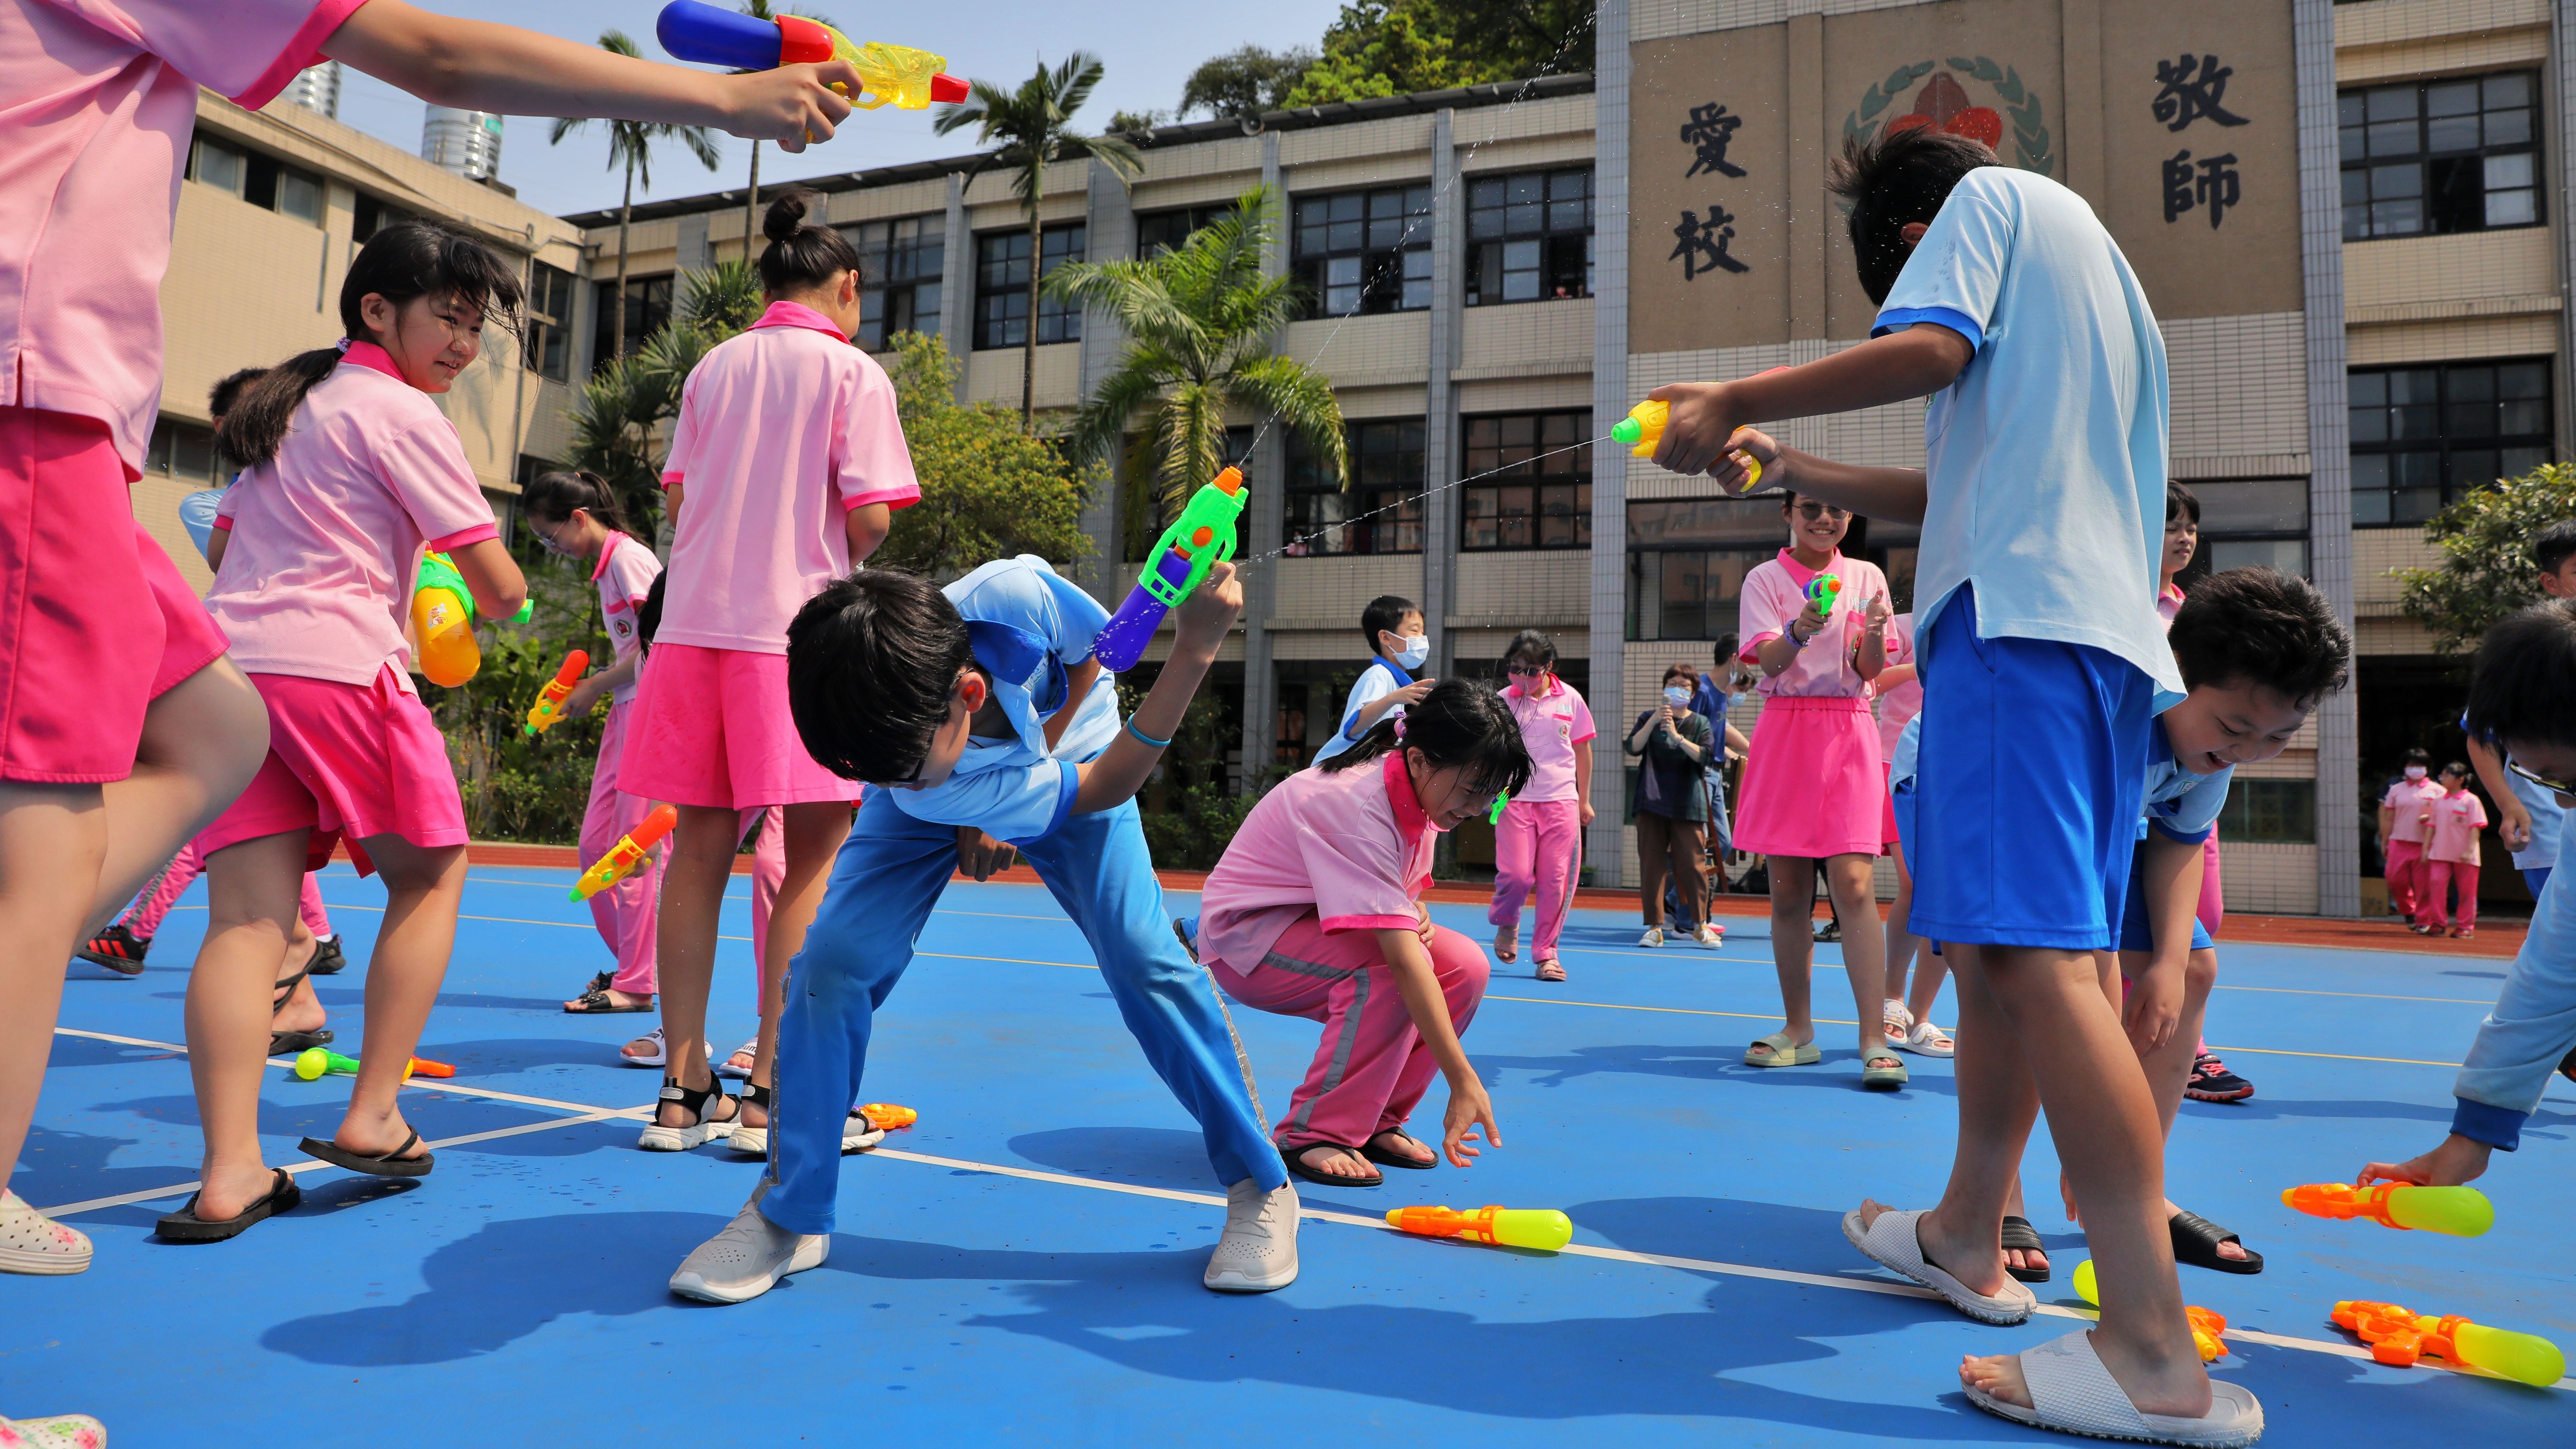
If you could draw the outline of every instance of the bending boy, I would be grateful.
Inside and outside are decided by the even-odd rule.
[[[789,698],[801,739],[815,759],[844,777],[894,788],[870,791],[840,852],[804,949],[792,960],[779,1040],[769,1171],[732,1225],[691,1254],[670,1281],[674,1293],[724,1304],[746,1300],[826,1258],[843,1150],[872,1143],[876,1130],[856,1111],[873,1017],[913,957],[913,943],[962,858],[977,880],[1022,852],[1088,940],[1124,1019],[1157,1072],[1201,1125],[1217,1180],[1228,1188],[1228,1223],[1203,1281],[1216,1291],[1269,1292],[1295,1279],[1297,1198],[1261,1118],[1230,1022],[1209,978],[1174,938],[1132,798],[1162,754],[1243,603],[1232,565],[1220,563],[1177,611],[1173,652],[1136,715],[1120,726],[1112,684],[1090,652],[1108,613],[1033,555],[988,563],[943,589],[898,569],[858,569],[803,605],[788,632]]]
[[[1855,1245],[1985,1322],[2021,1323],[2036,1300],[2006,1273],[1999,1239],[2007,1192],[2037,1110],[2044,1105],[2095,1255],[2101,1323],[2014,1357],[1969,1358],[1959,1372],[1971,1401],[2004,1417],[2069,1432],[2190,1444],[2243,1445],[2260,1436],[2262,1409],[2240,1386],[2210,1381],[2192,1345],[2167,1234],[2158,1115],[2146,1076],[2098,982],[2092,952],[2116,948],[2155,711],[2183,685],[2154,607],[2166,476],[2167,377],[2158,325],[2126,260],[2080,196],[2038,174],[2002,167],[1975,142],[1920,127],[1849,145],[1836,172],[1864,289],[1882,308],[1871,340],[1816,362],[1737,381],[1658,388],[1673,410],[1656,462],[1742,488],[1738,451],[1761,459],[1765,482],[1872,516],[1922,524],[1917,643],[1925,694],[1918,755],[1913,930],[1953,947],[1962,1019],[1956,1055],[1960,1132],[1952,1178],[1939,1206],[1917,1213],[1866,1202],[1844,1221]],[[1926,470],[1842,466],[1787,448],[1739,424],[1854,410],[1929,395]]]

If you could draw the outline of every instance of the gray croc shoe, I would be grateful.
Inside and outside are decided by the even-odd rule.
[[[2100,1361],[2085,1329],[2080,1329],[2018,1354],[2033,1407],[2023,1409],[1971,1387],[1963,1391],[1978,1408],[2014,1422],[2059,1432],[2099,1438],[2181,1446],[2187,1449],[2242,1449],[2259,1441],[2265,1426],[2263,1409],[2253,1394],[2242,1386],[2213,1376],[2211,1409],[2198,1419],[2146,1414],[2137,1409]]]

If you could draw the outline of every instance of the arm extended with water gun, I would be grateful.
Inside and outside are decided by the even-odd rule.
[[[2481,1236],[2493,1226],[2495,1213],[2490,1200],[2478,1190],[2463,1186],[2419,1186],[2387,1181],[2363,1188],[2341,1183],[2308,1184],[2283,1190],[2283,1204],[2308,1215],[2335,1220],[2365,1219],[2393,1229],[2434,1231],[2461,1237]]]
[[[2483,1326],[2459,1316],[2418,1315],[2403,1306],[2382,1302],[2352,1300],[2336,1302],[2331,1317],[2337,1325],[2358,1335],[2371,1349],[2374,1361],[2399,1368],[2414,1365],[2421,1356],[2432,1356],[2457,1367],[2470,1368],[2542,1388],[2557,1383],[2565,1374],[2564,1352],[2553,1342],[2539,1336]]]
[[[1633,457],[1652,458],[1669,423],[1670,405],[1663,401],[1649,400],[1639,404],[1611,430],[1612,440],[1629,447]],[[1747,477],[1741,492],[1750,493],[1760,486],[1763,470],[1760,460],[1749,453],[1738,450],[1733,457],[1746,469]]]
[[[424,555],[417,573],[411,609],[420,672],[441,687],[457,687],[471,680],[480,669],[480,650],[472,629],[476,613],[473,592],[449,555],[435,552]],[[524,622],[533,615],[533,600],[525,600],[510,622]]]
[[[1561,1211],[1514,1209],[1489,1206],[1470,1211],[1430,1206],[1416,1206],[1387,1211],[1387,1224],[1409,1234],[1431,1237],[1459,1237],[1474,1242],[1554,1252],[1563,1248],[1571,1241],[1572,1228],[1569,1218]]]
[[[573,901],[583,901],[623,879],[637,869],[648,851],[676,825],[676,809],[666,803],[655,806],[642,823],[618,841],[608,853],[589,867],[570,889],[567,897]]]
[[[655,33],[665,51],[679,60],[757,71],[793,64],[846,60],[866,82],[863,94],[848,98],[861,110],[892,104],[901,109],[921,110],[934,101],[953,104],[969,98],[967,82],[943,73],[947,58],[916,49],[877,42],[855,43],[829,25],[801,16],[782,14],[765,20],[694,0],[671,0],[659,14]]]
[[[1238,543],[1237,525],[1247,500],[1240,469],[1228,466],[1193,496],[1179,518],[1160,536],[1149,556],[1153,559],[1116,613],[1095,638],[1093,655],[1105,669],[1118,673],[1131,668],[1142,655],[1167,611],[1199,587],[1215,563],[1232,558]]]
[[[528,712],[524,732],[532,737],[538,735],[565,719],[564,702],[573,693],[590,662],[586,650],[571,650],[554,678],[541,691],[540,697]]]

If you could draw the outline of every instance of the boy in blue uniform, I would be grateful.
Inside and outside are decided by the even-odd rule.
[[[807,602],[788,632],[790,703],[806,749],[835,773],[872,784],[790,976],[782,1020],[768,1174],[731,1226],[689,1256],[670,1282],[674,1292],[712,1302],[741,1302],[824,1260],[833,1225],[840,1153],[871,1130],[856,1112],[872,1019],[909,962],[918,933],[961,860],[978,880],[1023,853],[1089,941],[1123,1017],[1157,1072],[1200,1123],[1217,1180],[1228,1188],[1228,1224],[1203,1281],[1217,1291],[1264,1292],[1294,1281],[1297,1198],[1264,1124],[1229,1020],[1208,976],[1175,941],[1132,798],[1166,747],[1243,602],[1232,566],[1221,563],[1177,610],[1173,652],[1138,712],[1121,727],[1112,685],[1090,653],[1108,613],[1036,556],[987,563],[943,590],[901,570],[859,569]]]
[[[1882,307],[1870,341],[1813,363],[1737,381],[1658,388],[1672,413],[1655,461],[1744,487],[1737,451],[1760,459],[1765,484],[1922,528],[1917,648],[1926,691],[1917,758],[1912,929],[1947,944],[1959,991],[1957,1159],[1942,1203],[1926,1213],[1865,1204],[1845,1219],[1846,1236],[1876,1261],[1932,1287],[1969,1316],[2006,1325],[2027,1319],[2036,1299],[2006,1272],[1999,1237],[2016,1163],[2042,1104],[2084,1218],[2104,1305],[2099,1325],[2021,1354],[1965,1360],[1959,1378],[1972,1403],[2005,1417],[2067,1432],[2199,1445],[2248,1445],[2261,1435],[2262,1408],[2241,1386],[2210,1380],[2190,1340],[2164,1213],[2161,1130],[2146,1076],[2099,984],[2092,953],[2117,946],[2155,710],[2183,692],[2155,607],[2166,473],[2166,361],[2152,310],[2119,249],[2079,195],[2038,174],[2000,166],[1984,146],[1922,127],[1849,143],[1836,173],[1864,290]],[[1738,425],[1866,408],[1929,395],[1926,470],[1832,465]]]
[[[1422,610],[1410,599],[1391,595],[1374,598],[1363,611],[1361,629],[1374,655],[1349,692],[1338,730],[1318,750],[1313,763],[1319,763],[1349,748],[1390,710],[1398,711],[1426,696],[1432,684],[1416,680],[1412,672],[1427,662],[1429,645]]]

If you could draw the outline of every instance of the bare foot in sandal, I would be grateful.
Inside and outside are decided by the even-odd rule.
[[[1386,1159],[1399,1159],[1423,1166],[1435,1165],[1438,1160],[1438,1153],[1400,1128],[1380,1132],[1369,1140],[1368,1148]]]
[[[1516,962],[1517,956],[1517,923],[1498,927],[1492,946],[1493,953],[1498,961],[1506,963]]]
[[[1353,1149],[1333,1144],[1315,1144],[1299,1151],[1295,1155],[1300,1165],[1317,1174],[1330,1177],[1366,1180],[1380,1177],[1378,1169]]]
[[[1546,982],[1563,982],[1568,979],[1567,974],[1560,961],[1554,958],[1550,958],[1537,963],[1534,973],[1535,980]]]

